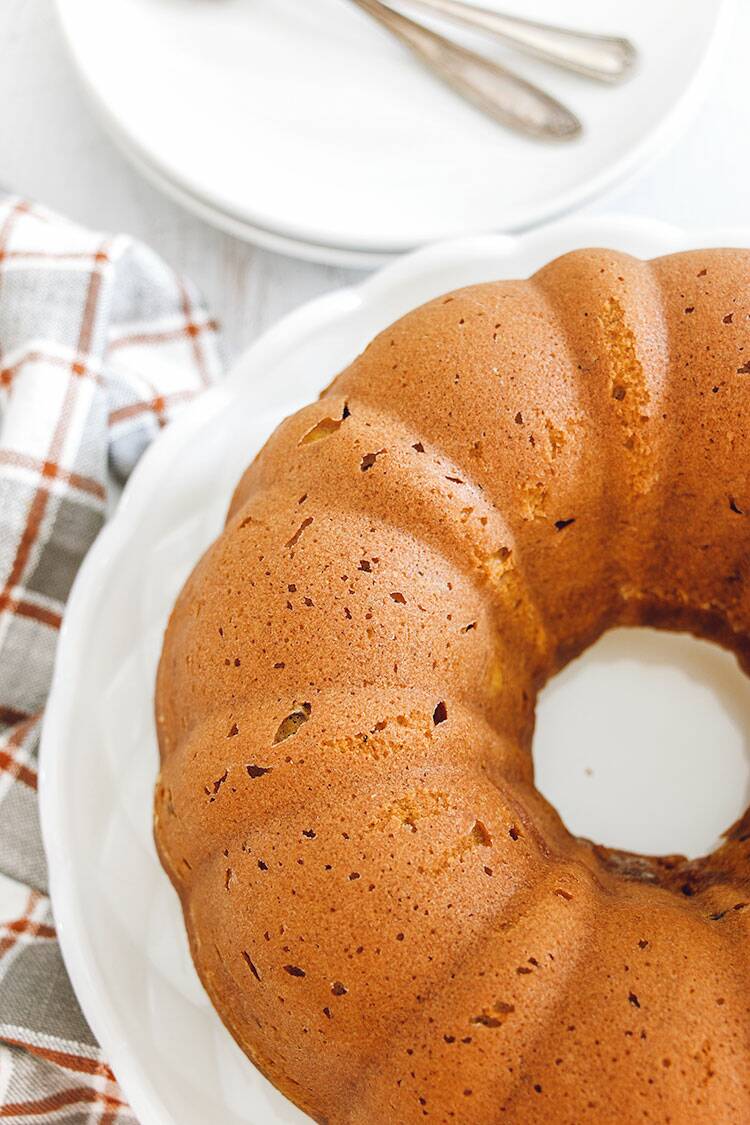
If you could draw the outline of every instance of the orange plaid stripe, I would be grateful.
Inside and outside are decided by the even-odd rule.
[[[185,325],[172,329],[156,330],[148,332],[139,332],[119,337],[110,343],[110,352],[121,348],[131,346],[155,344],[178,340],[184,337],[193,337],[206,332],[214,333],[219,330],[219,322],[213,318],[200,323],[190,322]]]
[[[42,1047],[36,1044],[18,1038],[8,1037],[3,1040],[7,1044],[23,1048],[36,1056],[73,1072],[95,1076],[101,1076],[114,1083],[116,1079],[110,1067],[101,1060],[54,1049]]]
[[[82,1086],[74,1089],[62,1091],[39,1099],[21,1102],[7,1103],[0,1107],[0,1118],[38,1116],[42,1117],[65,1108],[81,1105],[99,1104],[115,1110],[125,1108],[126,1103],[118,1098],[89,1086]]]
[[[62,618],[60,614],[24,599],[15,597],[6,590],[0,593],[0,612],[8,611],[20,617],[24,617],[38,622],[56,630],[60,629],[62,622]]]
[[[165,420],[164,415],[166,411],[174,406],[188,401],[194,397],[197,392],[190,390],[178,392],[167,396],[157,396],[146,402],[138,402],[114,411],[108,416],[111,425],[152,411],[156,416],[158,421],[163,425]]]
[[[43,896],[39,892],[31,890],[29,894],[25,911],[22,917],[13,922],[0,925],[0,930],[5,930],[5,936],[0,938],[0,961],[15,947],[21,934],[28,932],[27,926],[33,927],[37,925],[31,917],[42,900]]]
[[[107,497],[104,488],[99,482],[87,477],[65,469],[58,465],[51,462],[45,462],[17,451],[9,450],[0,450],[0,465],[7,465],[22,468],[36,473],[43,479],[58,480],[69,485],[74,489],[91,495],[103,500]]]
[[[0,724],[9,725],[14,725],[30,717],[28,713],[8,706],[0,706]]]
[[[24,740],[31,729],[38,720],[39,716],[29,716],[28,718],[18,723],[0,746],[0,770],[9,774],[33,790],[37,789],[38,781],[36,771],[27,765],[18,760],[17,756]]]
[[[209,375],[202,344],[195,320],[194,311],[186,285],[180,278],[176,278],[181,296],[182,309],[187,326],[186,331],[191,340],[195,365],[200,377],[202,385],[206,387],[210,385],[211,380]]]
[[[0,369],[0,387],[9,389],[18,373],[29,363],[42,362],[46,364],[61,368],[65,371],[83,378],[89,378],[99,385],[103,387],[104,381],[101,375],[92,373],[80,359],[72,361],[50,352],[37,349],[26,353],[13,364]]]

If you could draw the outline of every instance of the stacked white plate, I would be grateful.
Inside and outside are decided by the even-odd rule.
[[[274,249],[319,261],[368,266],[433,240],[482,232],[520,230],[578,205],[629,173],[663,148],[687,125],[702,96],[727,20],[728,0],[627,0],[566,0],[564,18],[571,26],[627,34],[640,49],[640,65],[633,79],[621,87],[608,88],[515,55],[511,65],[564,100],[585,122],[586,134],[572,145],[541,145],[503,130],[450,92],[348,0],[65,0],[56,1],[74,60],[113,135],[139,168],[165,191],[208,220],[240,236]],[[563,18],[558,0],[483,0],[486,6],[514,8],[525,16],[555,22]]]

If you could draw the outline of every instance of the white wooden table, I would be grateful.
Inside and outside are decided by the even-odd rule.
[[[358,276],[350,271],[302,263],[246,245],[205,225],[159,194],[134,171],[107,136],[80,86],[62,43],[51,0],[1,0],[0,7],[0,186],[32,197],[88,225],[133,234],[154,246],[165,258],[199,284],[225,328],[225,348],[229,358],[279,316],[300,303]],[[589,213],[622,212],[647,215],[687,226],[750,224],[750,86],[747,79],[747,45],[750,41],[750,1],[740,0],[735,33],[711,95],[686,136],[634,179],[585,208]]]

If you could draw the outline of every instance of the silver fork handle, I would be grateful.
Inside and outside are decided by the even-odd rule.
[[[362,9],[377,20],[413,51],[420,60],[453,89],[500,123],[537,138],[551,140],[570,140],[581,133],[581,124],[577,117],[557,100],[502,66],[461,46],[389,8],[379,0],[352,0]]]
[[[536,22],[475,6],[460,0],[406,0],[407,5],[436,14],[489,34],[507,44],[523,50],[528,53],[591,78],[609,82],[617,82],[628,76],[634,65],[637,55],[635,48],[629,40],[621,37],[587,33]]]

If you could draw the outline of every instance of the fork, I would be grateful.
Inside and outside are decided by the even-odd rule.
[[[561,103],[507,68],[450,40],[387,6],[379,0],[351,0],[361,9],[379,22],[399,39],[434,73],[461,95],[472,102],[496,121],[539,139],[556,140],[571,140],[583,131],[579,119]]]

